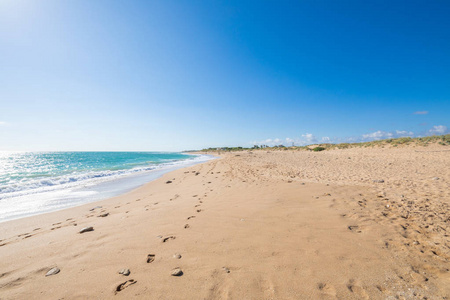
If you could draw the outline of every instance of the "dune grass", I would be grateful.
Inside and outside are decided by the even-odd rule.
[[[257,150],[259,151],[264,150],[268,151],[273,150],[286,150],[309,151],[313,151],[318,152],[326,150],[339,149],[343,149],[361,147],[367,148],[370,147],[399,147],[407,145],[418,146],[427,146],[433,144],[438,144],[444,146],[450,146],[450,133],[445,135],[437,135],[413,138],[409,137],[403,137],[391,139],[376,140],[372,141],[356,143],[343,143],[335,144],[327,143],[304,146],[293,146],[287,147],[283,145],[279,145],[271,147],[265,146],[260,146],[256,145],[250,148],[240,147],[223,147],[202,149],[201,152],[227,152],[248,150]]]

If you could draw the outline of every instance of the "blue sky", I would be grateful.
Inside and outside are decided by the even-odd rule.
[[[218,146],[250,146],[254,144],[302,144],[320,141],[340,142],[404,136],[418,136],[449,133],[450,124],[450,2],[446,1],[120,1],[58,0],[36,1],[2,0],[0,7],[0,150],[179,150]]]

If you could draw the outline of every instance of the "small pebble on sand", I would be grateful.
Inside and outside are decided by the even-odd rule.
[[[174,268],[171,272],[171,276],[179,276],[183,275],[183,271],[178,267],[176,268]]]
[[[55,268],[50,269],[46,274],[45,276],[47,277],[48,276],[55,275],[59,273],[60,271],[61,270],[57,267],[53,267]]]
[[[121,269],[118,273],[123,275],[126,276],[130,275],[130,273],[131,273],[129,269]]]
[[[80,234],[83,233],[87,232],[92,231],[94,230],[92,226],[88,227],[86,227],[81,229],[79,232]]]

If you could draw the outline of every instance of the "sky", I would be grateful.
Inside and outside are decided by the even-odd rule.
[[[436,1],[198,1],[28,0],[0,0],[0,150],[45,151],[173,151],[224,146],[252,146],[256,144],[304,145],[319,142],[352,142],[406,136],[421,136],[450,133],[450,1]]]

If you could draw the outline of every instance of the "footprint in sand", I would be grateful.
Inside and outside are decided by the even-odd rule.
[[[187,223],[184,227],[185,229],[190,228],[190,225],[188,224]]]
[[[154,261],[155,259],[155,254],[148,254],[147,257],[147,263],[150,263]]]
[[[353,279],[350,279],[347,285],[347,288],[353,293],[358,296],[359,299],[369,299],[369,297],[364,288],[357,284],[355,282]]]
[[[323,293],[327,295],[334,296],[336,296],[336,292],[335,288],[331,285],[324,283],[319,283],[318,285],[318,289]]]
[[[199,213],[203,210],[199,209],[198,208],[197,213]]]
[[[172,239],[172,240],[176,238],[175,236],[169,236],[167,237],[166,237],[162,239],[162,243],[164,243]]]
[[[351,225],[347,227],[349,228],[348,229],[351,231],[358,232],[356,233],[360,233],[363,231],[359,230],[358,231],[359,227],[358,225]]]
[[[380,285],[376,285],[376,287],[380,292],[385,293],[386,289],[382,286]]]
[[[186,219],[189,220],[193,218],[195,218],[195,216],[191,216]]]
[[[129,279],[131,280],[128,280],[118,285],[115,290],[115,294],[136,283],[138,282],[133,279]]]

